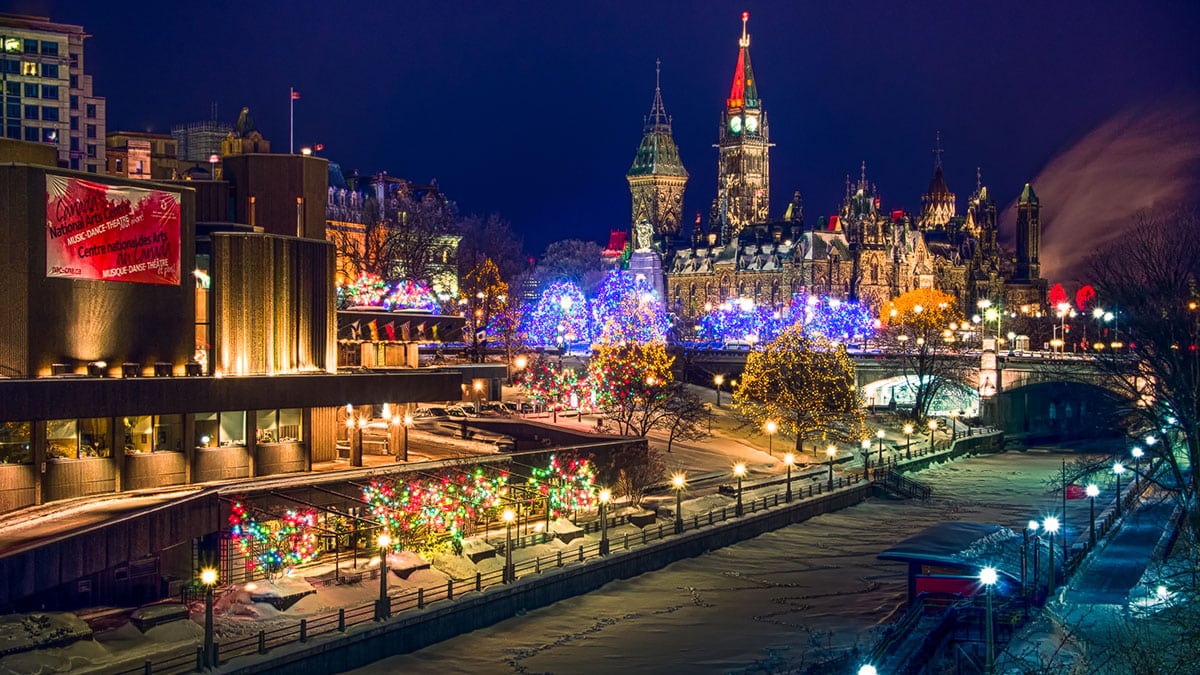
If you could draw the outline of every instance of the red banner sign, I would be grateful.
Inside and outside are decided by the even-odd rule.
[[[179,285],[181,281],[181,194],[159,190],[107,185],[78,178],[46,174],[46,229],[47,277],[53,277],[168,285]]]

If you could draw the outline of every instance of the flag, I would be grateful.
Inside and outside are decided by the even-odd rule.
[[[372,342],[379,342],[379,333],[378,329],[377,320],[372,319],[368,324],[368,326]]]
[[[423,322],[417,325],[416,328],[418,336],[418,340],[424,338],[425,330],[425,323]]]
[[[348,328],[350,329],[351,339],[355,340],[359,339],[360,325],[360,319],[348,324]]]
[[[410,322],[406,321],[401,326],[401,332],[402,340],[406,342],[412,341],[411,340]]]
[[[291,100],[297,100],[301,99],[301,96],[299,92],[293,89],[292,91],[291,89]]]
[[[393,321],[389,321],[389,323],[384,326],[384,330],[388,341],[395,341],[395,330]]]
[[[1066,499],[1082,499],[1086,498],[1086,490],[1084,486],[1072,483],[1066,486]]]

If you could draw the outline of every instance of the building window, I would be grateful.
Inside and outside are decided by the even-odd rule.
[[[0,464],[32,464],[32,424],[28,422],[15,422],[11,421],[0,423]]]
[[[5,84],[5,89],[8,96],[12,96],[19,97],[21,94],[21,83],[14,81],[7,81]]]
[[[97,173],[97,165],[95,164],[87,164],[87,172],[92,173]]]
[[[70,168],[73,170],[79,170],[80,163],[78,158],[72,158],[70,161]]]
[[[24,132],[25,140],[31,142],[39,142],[39,128],[35,127],[26,127]]]
[[[69,98],[70,110],[78,110],[79,106],[79,99],[77,95],[70,95]]]
[[[195,446],[200,448],[227,447],[245,447],[245,411],[235,411],[235,412],[207,413],[199,413],[195,415],[194,429],[195,437]]]
[[[301,411],[297,408],[291,409],[269,410],[259,410],[256,414],[256,442],[261,443],[294,442],[300,441],[301,431]]]
[[[39,41],[32,39],[26,39],[24,43],[24,53],[29,54],[35,54],[39,53]]]
[[[77,68],[79,65],[79,53],[69,53],[69,63],[72,68]]]
[[[47,459],[58,459],[105,458],[112,456],[109,444],[109,418],[91,418],[90,419],[52,420],[46,422]]]
[[[59,77],[59,66],[56,64],[42,64],[41,72],[42,77],[56,79]]]
[[[73,74],[69,76],[69,87],[72,89],[78,89],[78,76]]]
[[[59,46],[57,42],[49,41],[41,41],[41,52],[46,55],[57,56],[59,52]]]
[[[97,137],[97,129],[96,125],[92,124],[88,124],[86,127],[86,138],[93,139]]]
[[[7,138],[19,140],[21,135],[21,127],[17,124],[11,124],[11,123],[6,126],[6,130],[5,134]]]
[[[89,158],[97,158],[97,148],[96,144],[86,144],[86,156]]]
[[[21,116],[21,105],[18,100],[11,100],[6,103],[6,116],[11,119],[18,120]]]
[[[28,98],[39,98],[39,85],[36,83],[25,83],[23,88],[24,90],[24,96]]]
[[[18,38],[4,38],[3,43],[4,51],[10,53],[20,53],[22,50],[22,41]]]
[[[96,118],[97,114],[97,108],[96,104],[86,104],[85,109],[85,114],[87,118],[91,119]]]
[[[52,121],[56,122],[59,121],[59,110],[57,107],[47,106],[42,106],[42,119],[48,121]]]
[[[33,105],[24,105],[24,118],[30,120],[37,120],[39,117],[39,106]]]
[[[78,131],[79,127],[79,116],[70,116],[70,130],[74,131]]]
[[[55,85],[42,85],[42,98],[49,100],[58,100],[59,96],[59,87]]]
[[[115,158],[114,160],[115,172],[119,174],[122,172],[122,165],[123,163],[121,158]],[[72,139],[73,142],[76,139]]]
[[[124,452],[129,455],[157,452],[181,452],[183,448],[183,424],[182,415],[174,414],[172,415],[138,416],[123,418],[124,432]]]
[[[39,73],[39,63],[24,61],[21,66],[21,74],[25,76],[31,76],[36,77]]]

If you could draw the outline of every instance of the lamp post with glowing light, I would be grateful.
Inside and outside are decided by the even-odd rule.
[[[676,494],[676,504],[674,524],[674,531],[676,535],[682,533],[684,528],[681,509],[681,504],[682,492],[686,483],[685,474],[679,473],[672,476],[672,485]]]
[[[1134,446],[1130,452],[1134,459],[1135,469],[1134,468],[1135,486],[1135,494],[1140,494],[1140,463],[1141,459],[1144,455],[1142,448]]]
[[[934,434],[938,427],[937,421],[932,419],[928,423],[929,434],[930,442],[930,451],[933,452],[934,448]]]
[[[725,379],[723,375],[718,374],[714,376],[713,380],[716,390],[716,404],[719,408],[721,404],[721,387],[724,383]]]
[[[477,379],[473,383],[473,387],[475,402],[474,409],[476,415],[481,415],[482,411],[481,406],[482,394],[484,387],[484,381]]]
[[[389,572],[388,559],[389,550],[392,542],[390,535],[385,532],[379,535],[377,540],[379,551],[380,596],[377,603],[376,620],[382,620],[390,617],[391,613],[390,603],[387,593],[387,576]]]
[[[952,433],[951,442],[956,441],[957,429],[957,422],[958,412],[959,411],[955,410],[950,412],[951,421],[950,422]]]
[[[606,511],[607,505],[611,499],[611,491],[608,489],[602,489],[599,493],[598,497],[599,501],[599,512],[601,524],[601,537],[599,545],[599,555],[606,556],[609,552],[609,543],[607,535],[607,515]]]
[[[1048,593],[1053,591],[1056,587],[1057,576],[1054,561],[1054,536],[1059,528],[1059,519],[1054,516],[1049,516],[1043,520],[1043,529],[1048,533],[1048,558],[1049,562],[1048,581]]]
[[[515,516],[514,511],[510,508],[506,508],[502,513],[502,519],[506,527],[506,534],[505,555],[504,572],[502,576],[503,583],[510,583],[514,581],[514,574],[512,556],[512,526]]]
[[[857,675],[878,675],[877,669],[874,665],[868,664],[864,664],[857,670]]]
[[[985,587],[986,604],[985,609],[985,628],[986,646],[985,673],[991,675],[994,671],[994,645],[992,599],[993,587],[996,583],[998,578],[996,570],[991,567],[985,567],[981,570],[979,580]]]
[[[408,452],[409,448],[409,431],[414,422],[414,420],[411,414],[406,413],[402,419],[402,457],[398,457],[397,459],[407,462],[409,458]]]
[[[1086,486],[1086,494],[1089,498],[1090,524],[1090,535],[1089,539],[1091,547],[1094,547],[1096,542],[1095,523],[1095,499],[1099,493],[1099,488],[1094,484],[1090,484]]]
[[[744,514],[743,501],[742,496],[743,478],[746,472],[746,467],[744,463],[738,463],[733,467],[733,472],[737,480],[737,500],[735,510],[735,515],[739,517]]]
[[[1039,587],[1040,569],[1040,537],[1038,533],[1040,523],[1036,520],[1032,519],[1028,522],[1026,531],[1032,534],[1033,540],[1032,579],[1033,601],[1036,602]]]
[[[877,448],[878,456],[877,465],[882,466],[883,464],[882,443],[885,436],[885,432],[882,428],[876,431],[877,443]]]
[[[830,445],[826,447],[826,452],[828,459],[828,490],[833,491],[833,466],[834,458],[837,452],[835,445]]]
[[[205,620],[204,631],[203,664],[205,668],[215,667],[213,610],[214,598],[214,586],[218,579],[218,575],[216,569],[209,567],[200,571],[200,582],[205,588]]]
[[[1120,484],[1121,480],[1121,476],[1126,470],[1124,466],[1121,462],[1115,462],[1112,470],[1116,477],[1116,514],[1121,516],[1122,508],[1122,496]]]
[[[768,420],[764,426],[764,430],[769,440],[769,455],[773,457],[773,437],[778,430],[778,424],[772,420]]]
[[[784,457],[783,460],[786,467],[786,477],[785,502],[791,502],[793,498],[792,488],[791,484],[792,478],[792,468],[795,462],[795,455],[789,451]]]
[[[860,444],[863,456],[863,460],[864,480],[870,481],[870,439],[863,439]]]
[[[914,426],[911,424],[905,424],[903,428],[906,439],[906,458],[911,460],[911,436],[914,430]]]

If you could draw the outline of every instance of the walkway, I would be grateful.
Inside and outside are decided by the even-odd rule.
[[[1131,589],[1136,586],[1146,570],[1157,544],[1163,535],[1176,504],[1165,496],[1136,508],[1127,514],[1116,535],[1091,555],[1089,562],[1074,577],[1065,597],[1066,603],[1083,604],[1126,604]]]

